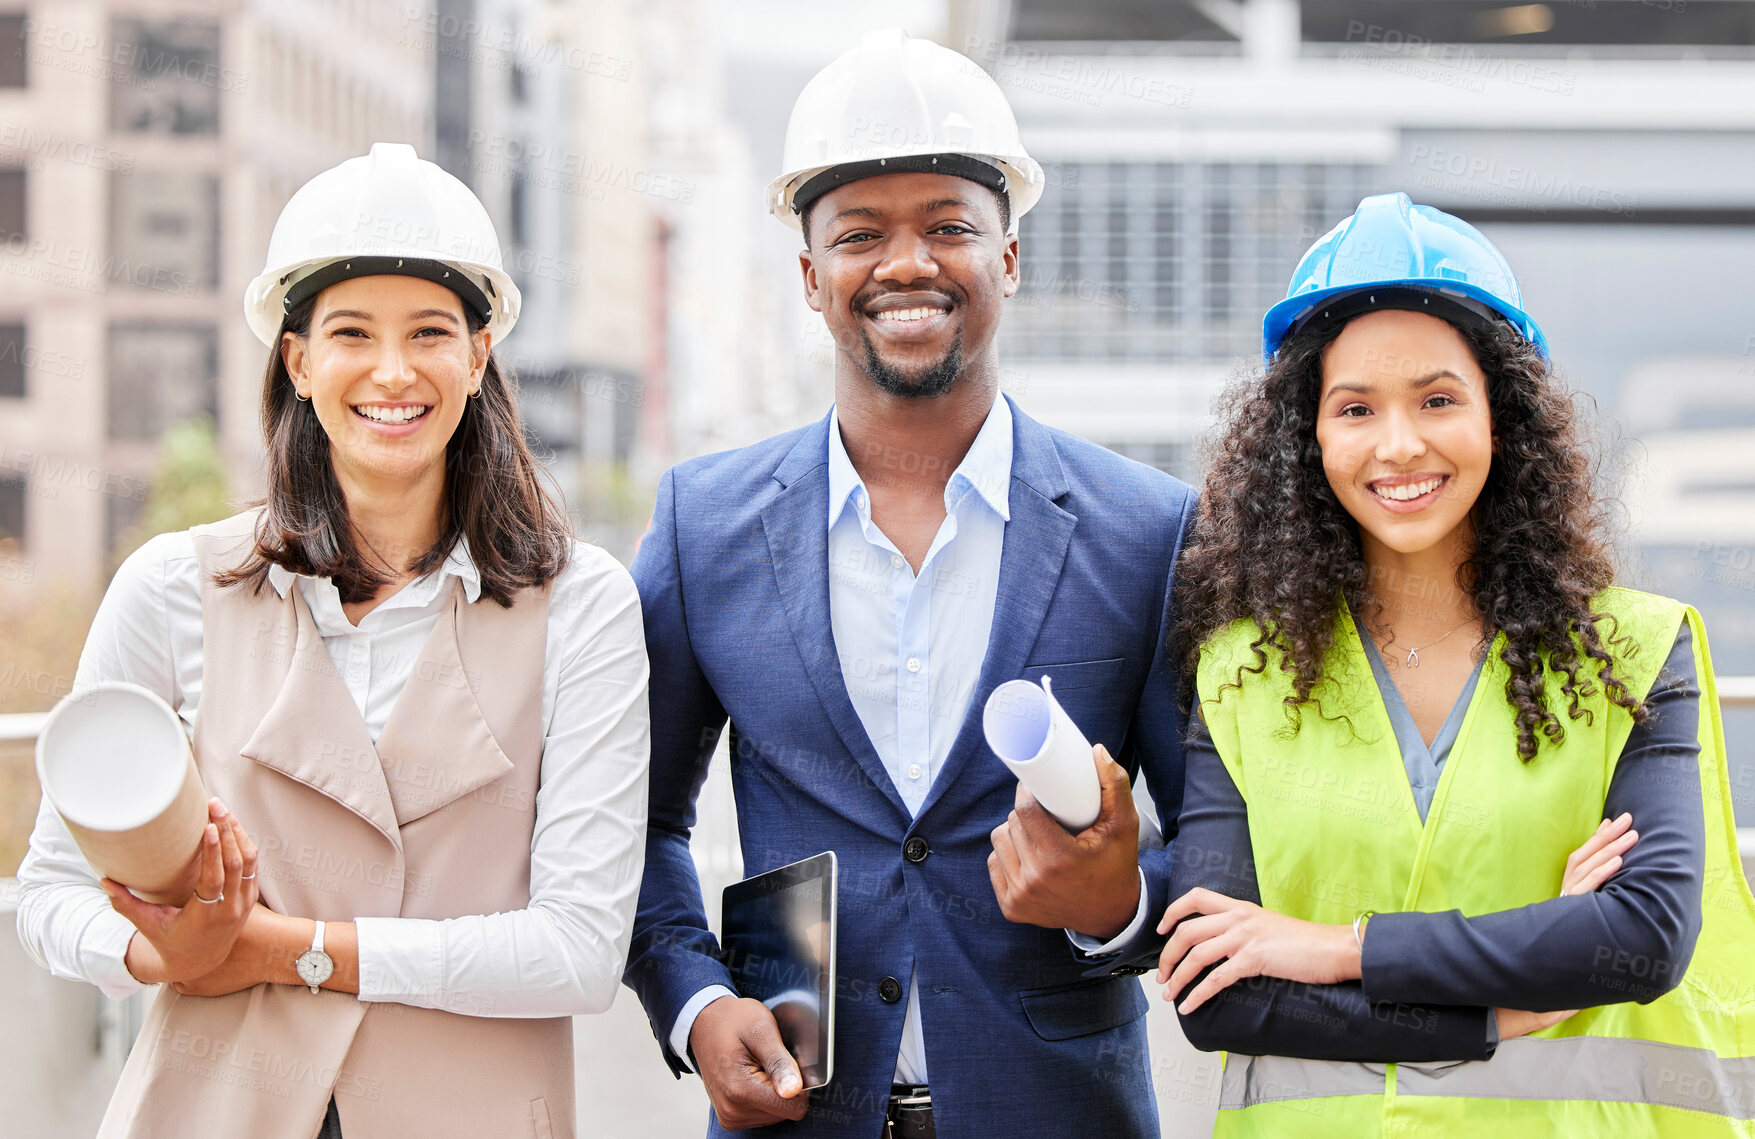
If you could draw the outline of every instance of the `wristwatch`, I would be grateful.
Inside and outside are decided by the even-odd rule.
[[[316,924],[314,939],[310,949],[296,958],[295,967],[299,978],[307,984],[313,994],[319,993],[321,984],[330,978],[333,972],[333,961],[324,950],[324,922],[319,920]]]

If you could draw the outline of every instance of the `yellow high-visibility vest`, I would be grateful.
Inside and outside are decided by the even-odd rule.
[[[1594,832],[1633,719],[1596,689],[1580,703],[1591,715],[1569,720],[1560,681],[1549,674],[1547,699],[1566,729],[1562,746],[1546,743],[1528,764],[1518,757],[1513,711],[1505,699],[1504,636],[1496,637],[1422,825],[1390,722],[1351,616],[1343,610],[1324,675],[1293,729],[1283,701],[1295,692],[1278,653],[1268,649],[1266,669],[1234,683],[1238,665],[1255,665],[1256,624],[1238,621],[1204,645],[1197,678],[1202,711],[1218,753],[1245,802],[1263,906],[1313,922],[1347,924],[1363,911],[1489,913],[1557,897],[1568,855]],[[1703,623],[1694,608],[1666,598],[1613,587],[1593,602],[1632,643],[1613,648],[1617,674],[1635,697],[1647,695],[1684,619],[1689,623],[1700,692],[1698,775],[1704,805],[1706,850],[1701,932],[1680,986],[1649,1004],[1624,1003],[1589,1009],[1541,1033],[1502,1042],[1492,1060],[1444,1064],[1346,1063],[1232,1054],[1226,1058],[1216,1136],[1288,1136],[1343,1139],[1428,1136],[1735,1137],[1755,1137],[1755,905],[1739,861],[1717,691]],[[1665,963],[1629,959],[1609,948],[1591,967],[1626,978],[1631,992],[1660,978]]]

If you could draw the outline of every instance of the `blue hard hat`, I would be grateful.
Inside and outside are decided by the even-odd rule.
[[[1344,307],[1347,315],[1358,315],[1372,304],[1410,309],[1409,296],[1437,302],[1429,306],[1436,315],[1503,317],[1548,358],[1548,345],[1540,328],[1523,310],[1520,288],[1506,259],[1485,236],[1466,222],[1433,207],[1413,204],[1406,194],[1398,192],[1365,197],[1353,215],[1329,231],[1307,251],[1292,275],[1286,298],[1268,311],[1263,321],[1263,354],[1270,362],[1288,333],[1306,321],[1324,314],[1323,303],[1358,298]]]

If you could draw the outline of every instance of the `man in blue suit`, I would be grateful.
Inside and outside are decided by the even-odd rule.
[[[1193,510],[1192,490],[1168,476],[1033,421],[999,392],[995,337],[1003,304],[1020,282],[1015,219],[1041,195],[1042,170],[1023,153],[1009,108],[991,79],[954,52],[895,33],[876,34],[811,81],[794,112],[774,209],[804,231],[804,292],[835,338],[835,405],[823,421],[739,450],[686,462],[667,472],[633,571],[643,602],[652,672],[653,751],[646,867],[626,979],[640,996],[673,1071],[699,1070],[714,1108],[711,1134],[769,1125],[776,1136],[1157,1136],[1140,982],[1161,944],[1152,919],[1168,905],[1169,849],[1141,849],[1129,778],[1143,773],[1171,839],[1183,782],[1174,670],[1164,639],[1172,568]],[[726,720],[745,869],[751,875],[833,848],[841,865],[835,1077],[806,1093],[767,1008],[735,994],[711,933],[689,846],[695,800]],[[1098,748],[1103,813],[1085,832],[1070,835],[1027,796],[982,738],[981,707],[999,682],[1047,673],[1063,706]]]

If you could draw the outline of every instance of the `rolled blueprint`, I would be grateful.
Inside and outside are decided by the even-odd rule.
[[[1047,811],[1071,831],[1081,831],[1093,824],[1100,814],[1100,789],[1091,745],[1052,694],[1050,678],[1043,675],[1040,686],[1024,680],[1012,680],[997,686],[984,707],[983,729],[990,747]]]
[[[37,773],[44,794],[65,823],[95,872],[118,881],[149,901],[178,905],[188,900],[188,887],[179,884],[198,850],[207,818],[206,795],[179,718],[165,702],[146,688],[126,683],[104,683],[81,689],[64,698],[47,717],[36,743]]]

